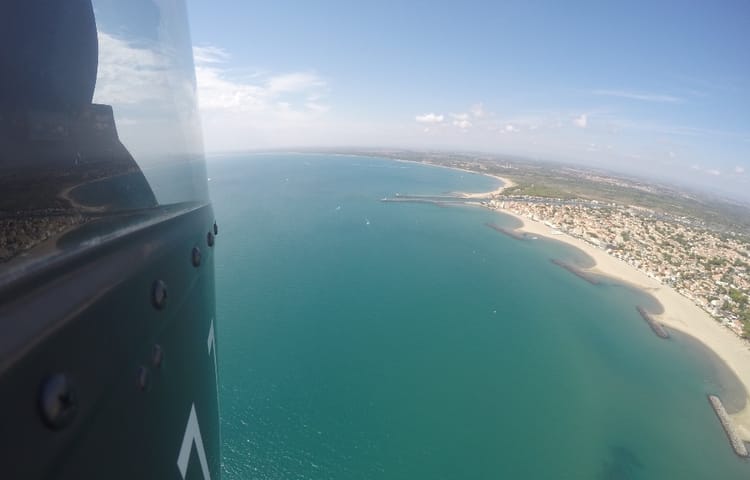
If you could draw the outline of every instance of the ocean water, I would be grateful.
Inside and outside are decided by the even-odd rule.
[[[491,190],[498,182],[479,175],[373,158],[298,154],[216,156],[209,161],[210,190],[219,225],[216,268],[223,473],[225,479],[684,479],[750,479],[750,464],[734,454],[705,397],[710,392],[732,393],[733,380],[692,343],[678,336],[667,342],[657,337],[635,311],[635,304],[652,305],[650,298],[611,282],[593,286],[550,262],[551,257],[585,264],[582,253],[548,239],[520,242],[484,226],[487,221],[512,226],[512,218],[477,208],[379,202],[383,196]]]

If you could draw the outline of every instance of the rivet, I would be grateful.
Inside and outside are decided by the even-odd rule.
[[[213,247],[214,245],[214,241],[215,241],[213,232],[211,232],[209,231],[207,235],[207,243],[209,247]]]
[[[161,367],[163,361],[164,353],[162,348],[159,344],[155,344],[152,350],[152,363],[153,367],[157,369]]]
[[[213,227],[213,229],[214,235],[218,235],[218,227],[216,222],[214,222]]]
[[[194,267],[199,267],[201,263],[201,253],[200,249],[196,246],[192,248],[192,263]]]
[[[73,389],[68,378],[65,374],[55,374],[46,379],[41,386],[39,400],[39,406],[42,419],[47,426],[53,430],[59,430],[69,425],[75,416],[77,409],[77,400]]]
[[[137,379],[136,384],[138,389],[142,391],[147,391],[150,387],[151,378],[150,374],[150,370],[145,366],[141,366],[138,370],[137,375]]]
[[[154,307],[158,309],[162,309],[165,307],[167,299],[167,288],[165,283],[161,280],[157,280],[153,282],[152,291],[152,303]]]

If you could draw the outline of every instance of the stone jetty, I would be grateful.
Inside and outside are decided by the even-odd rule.
[[[570,272],[589,283],[593,285],[600,285],[602,282],[597,278],[593,275],[586,272],[579,268],[557,259],[551,259],[550,261],[554,264],[561,267]]]
[[[498,232],[517,240],[528,240],[527,236],[524,234],[515,230],[502,227],[493,223],[488,222],[484,225]]]
[[[731,418],[725,409],[719,397],[715,395],[708,395],[709,402],[716,414],[727,436],[732,447],[737,455],[743,457],[747,458],[749,455],[747,447],[735,429]]]
[[[638,312],[641,316],[648,324],[657,336],[661,338],[666,339],[671,338],[668,332],[662,324],[654,319],[652,315],[645,310],[642,306],[637,306],[636,308]]]

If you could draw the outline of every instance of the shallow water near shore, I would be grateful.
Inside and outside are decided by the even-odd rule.
[[[455,191],[485,191],[495,189],[497,181],[469,173],[363,157],[276,154],[216,157],[209,161],[210,189],[220,229],[217,239],[217,306],[224,479],[336,478],[409,479],[458,478],[737,479],[750,477],[750,463],[735,456],[705,396],[718,390],[729,398],[738,386],[704,350],[677,335],[666,341],[657,337],[634,309],[636,305],[657,308],[645,294],[607,282],[596,286],[549,262],[554,258],[585,267],[584,254],[558,242],[541,239],[521,242],[484,226],[489,222],[512,228],[514,219],[478,208],[380,202],[380,198],[401,194],[437,195]]]

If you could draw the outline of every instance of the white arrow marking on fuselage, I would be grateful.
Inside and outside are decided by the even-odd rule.
[[[216,346],[214,328],[214,322],[213,317],[211,321],[207,342],[208,352],[209,357],[210,357],[213,349],[213,359],[215,378],[215,383],[217,399],[218,399],[218,372],[217,363]]]
[[[214,347],[215,343],[214,327],[213,318],[211,321],[210,328],[207,341],[208,353],[209,357],[211,354],[211,352]]]
[[[181,447],[178,456],[177,465],[184,480],[186,475],[191,451],[192,451],[192,445],[195,444],[204,479],[209,480],[211,478],[208,466],[205,452],[194,404],[192,404]]]

